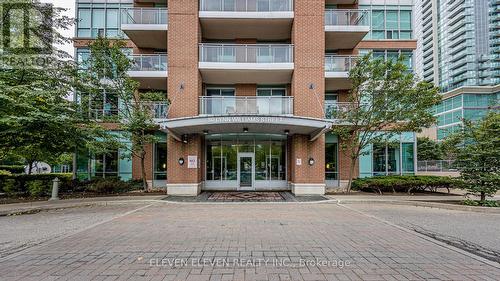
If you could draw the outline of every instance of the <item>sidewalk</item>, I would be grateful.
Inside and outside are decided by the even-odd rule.
[[[446,209],[450,210],[467,211],[486,213],[491,213],[500,214],[500,208],[461,205],[457,204],[453,204],[450,202],[462,201],[466,198],[462,195],[458,194],[450,195],[418,195],[414,196],[408,195],[376,195],[378,194],[370,195],[345,195],[342,194],[338,195],[325,195],[328,199],[336,200],[338,204],[355,204],[359,203],[378,204],[386,204],[401,205],[425,207]],[[493,197],[488,199],[500,200],[500,196],[498,194]],[[451,203],[446,203],[448,201]]]
[[[54,209],[78,207],[84,206],[113,204],[126,203],[145,203],[163,199],[167,195],[152,195],[150,196],[123,196],[101,197],[86,198],[49,201],[38,201],[22,203],[4,204],[0,204],[0,216],[4,216],[14,214],[36,212],[44,210],[50,210]]]

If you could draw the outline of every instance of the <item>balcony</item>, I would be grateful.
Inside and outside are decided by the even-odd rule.
[[[325,12],[325,42],[327,50],[340,49],[353,49],[366,35],[369,31],[370,28],[369,23],[369,12],[365,10],[345,9],[347,10],[333,9],[327,9]]]
[[[325,119],[334,120],[341,120],[342,118],[342,114],[344,114],[356,108],[356,104],[355,103],[345,102],[336,102],[329,101],[325,102]]]
[[[334,90],[351,89],[351,83],[349,79],[349,72],[354,65],[357,58],[357,56],[347,56],[329,55],[325,55],[325,86],[326,90]]]
[[[205,83],[218,84],[252,83],[265,84],[283,84],[290,83],[294,67],[293,58],[293,45],[285,44],[257,44],[253,45],[233,44],[200,44],[199,49],[199,69]]]
[[[200,0],[200,8],[199,15],[203,37],[207,39],[226,39],[230,40],[236,38],[254,38],[258,40],[288,40],[291,36],[291,29],[294,16],[293,7],[293,0]]]
[[[167,82],[168,72],[167,63],[168,57],[165,55],[156,54],[154,55],[134,55],[130,57],[133,61],[133,65],[128,74],[132,78],[140,83],[139,89],[158,90],[167,90]]]
[[[121,30],[140,48],[149,48],[167,50],[168,19],[168,14],[167,9],[161,8],[128,8],[126,9],[122,9],[121,24]]]
[[[309,135],[311,140],[318,138],[331,128],[332,122],[324,119],[298,116],[293,116],[293,97],[289,96],[203,96],[199,98],[199,115],[197,116],[175,118],[167,119],[160,123],[162,128],[168,130],[168,133],[177,140],[182,141],[184,135],[189,134],[220,134],[249,132],[253,133],[257,132],[267,134]]]
[[[224,116],[229,115],[261,115],[274,116],[293,115],[293,97],[289,96],[202,96],[199,101],[200,115]]]
[[[168,107],[168,102],[164,101],[141,101],[141,105],[143,109],[149,111],[151,115],[150,115],[154,120],[159,121],[167,119]]]

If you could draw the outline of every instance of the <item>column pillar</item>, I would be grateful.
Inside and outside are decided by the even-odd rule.
[[[325,85],[324,72],[325,39],[324,22],[324,0],[296,0],[294,6],[294,21],[292,29],[292,42],[294,46],[294,72],[291,85],[291,93],[294,98],[294,115],[318,118],[325,118],[323,109]],[[307,135],[295,135],[290,138],[291,144],[291,181],[292,192],[298,195],[317,194],[325,194],[325,137],[322,136],[311,142]],[[314,159],[314,165],[309,165],[309,158]]]
[[[168,119],[198,116],[198,98],[202,90],[202,80],[198,70],[198,47],[201,37],[198,15],[198,1],[184,0],[169,1],[168,60],[168,97],[171,101]],[[167,193],[174,195],[185,195],[194,196],[200,193],[202,180],[202,137],[198,135],[187,135],[187,143],[181,142],[168,135],[167,140],[167,160],[168,164],[167,173]],[[189,156],[194,156],[198,159],[196,167],[188,168]],[[181,157],[184,161],[183,165],[178,164]]]

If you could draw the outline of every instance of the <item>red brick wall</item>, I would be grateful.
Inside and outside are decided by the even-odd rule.
[[[324,6],[325,4],[323,0],[295,0],[294,22],[292,29],[292,42],[294,45],[294,58],[295,68],[291,85],[291,93],[294,98],[294,114],[300,116],[323,118],[323,110],[325,86],[324,75],[324,61],[325,45],[324,22]],[[324,183],[325,140],[324,135],[312,142],[309,140],[309,136],[303,135],[295,135],[290,138],[291,156],[291,181],[294,183]],[[314,158],[315,163],[312,167],[308,163],[309,158]],[[301,159],[302,165],[296,165],[297,158]],[[314,90],[309,89],[310,84],[314,84]]]
[[[169,118],[174,118],[192,116],[198,115],[198,97],[202,91],[202,81],[201,76],[198,70],[198,44],[201,37],[201,31],[198,16],[198,1],[186,0],[179,0],[175,1],[169,1],[169,18],[168,47],[169,60],[168,67],[168,95],[171,102],[169,116]],[[198,162],[202,161],[202,143],[201,136],[189,135],[187,144],[177,141],[169,133],[167,143],[168,141],[168,169],[167,171],[169,183],[197,183],[201,182],[202,168],[188,169],[188,155],[196,155],[198,158]],[[185,161],[184,165],[179,165],[178,159],[182,157]],[[180,89],[182,84],[184,89]]]

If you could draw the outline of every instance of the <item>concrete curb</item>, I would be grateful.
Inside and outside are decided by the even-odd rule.
[[[168,204],[191,205],[251,205],[296,204],[347,204],[380,204],[401,205],[445,209],[450,210],[474,212],[493,214],[500,214],[500,208],[474,206],[456,205],[443,203],[406,200],[390,200],[378,199],[374,200],[368,199],[341,199],[329,197],[328,200],[309,201],[299,202],[185,202],[173,201],[162,199],[128,200],[127,199],[121,200],[75,202],[73,203],[69,202],[61,204],[50,204],[43,206],[38,206],[14,209],[4,211],[0,211],[0,217],[5,216],[32,214],[44,211],[82,207],[115,205],[120,204],[146,204],[159,203]]]
[[[484,213],[495,214],[500,214],[500,208],[494,207],[469,206],[463,205],[458,205],[436,202],[431,202],[417,201],[407,200],[403,201],[395,200],[367,200],[363,199],[359,200],[345,199],[347,200],[337,199],[338,204],[386,204],[401,205],[421,207],[437,208],[450,210],[463,211]]]

